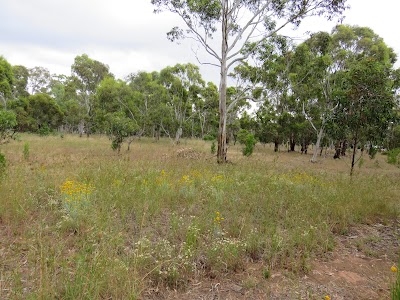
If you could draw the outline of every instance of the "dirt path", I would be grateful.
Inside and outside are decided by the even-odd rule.
[[[311,271],[307,274],[299,277],[289,272],[272,272],[270,279],[263,279],[262,274],[263,266],[258,263],[248,264],[245,271],[219,280],[203,279],[191,283],[186,292],[152,290],[144,295],[144,299],[197,299],[201,300],[234,299],[272,299],[276,300],[297,299],[323,299],[328,296],[333,300],[371,299],[375,300],[390,299],[390,286],[395,280],[396,275],[390,269],[398,261],[400,246],[400,227],[398,222],[389,226],[380,224],[372,225],[359,225],[351,229],[347,235],[336,237],[336,248],[328,257],[313,260],[311,264]]]

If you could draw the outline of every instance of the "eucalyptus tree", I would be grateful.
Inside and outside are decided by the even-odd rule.
[[[291,96],[290,67],[293,49],[293,45],[289,39],[279,35],[275,35],[269,39],[261,42],[255,47],[250,47],[249,50],[251,54],[252,63],[243,62],[235,68],[235,72],[234,76],[244,81],[249,88],[247,98],[253,98],[253,100],[261,103],[256,115],[259,122],[256,134],[257,138],[263,142],[274,142],[275,146],[275,151],[278,151],[279,144],[286,140],[290,141],[290,150],[294,151],[298,133],[296,126],[298,109],[295,102]]]
[[[38,66],[35,67],[30,69],[29,68],[28,89],[28,90],[31,95],[39,93],[48,93],[50,88],[51,76],[49,70],[46,68]]]
[[[28,113],[28,117],[31,121],[27,129],[32,132],[47,133],[52,130],[54,130],[61,126],[63,122],[64,115],[58,104],[49,95],[40,93],[33,95],[28,96],[28,104],[26,108],[26,112]]]
[[[227,148],[226,142],[227,100],[227,79],[229,71],[237,63],[248,58],[242,51],[249,42],[258,43],[272,36],[289,24],[299,25],[304,18],[311,15],[321,15],[331,18],[341,14],[345,9],[345,0],[310,0],[306,1],[292,0],[207,0],[152,0],[152,4],[157,7],[156,11],[168,10],[178,15],[185,22],[186,31],[176,26],[167,34],[171,41],[183,38],[191,38],[201,45],[208,54],[212,57],[213,61],[208,63],[219,68],[220,72],[219,99],[219,122],[217,159],[220,164],[226,162]],[[218,34],[220,37],[220,47],[215,46],[209,41]]]
[[[396,92],[396,86],[400,86],[396,82],[397,74],[393,67],[396,60],[396,55],[393,50],[385,43],[383,39],[369,28],[356,26],[338,25],[332,30],[332,39],[333,43],[332,56],[337,69],[342,70],[342,81],[345,85],[349,86],[352,79],[348,76],[353,68],[361,68],[360,62],[367,60],[372,60],[386,70],[388,75],[387,80],[391,80],[394,84],[392,89]],[[336,110],[335,115],[336,120],[332,120],[337,124],[330,126],[331,134],[338,139],[337,145],[341,141],[345,147],[349,139],[354,141],[354,135],[349,131],[349,127],[346,125],[347,115],[352,108],[353,102],[349,101],[348,92],[348,87],[344,87],[341,92],[343,95],[338,98],[342,99],[340,102],[340,109]],[[342,149],[341,154],[345,154],[345,149]],[[353,156],[355,155],[355,151],[353,151]],[[371,71],[377,70],[372,68]],[[357,150],[356,146],[353,150]]]
[[[14,135],[16,131],[17,122],[15,113],[13,111],[9,110],[0,109],[0,145],[3,144],[7,143]]]
[[[94,100],[94,96],[96,92],[97,88],[102,80],[108,76],[113,77],[113,76],[109,71],[109,67],[106,65],[96,60],[91,59],[86,53],[80,56],[76,56],[73,65],[71,66],[72,76],[76,77],[77,92],[81,104],[84,108],[86,113],[85,119],[81,120],[80,130],[80,134],[82,134],[85,126],[86,128],[86,133],[89,134],[91,129],[91,120],[93,111]]]
[[[107,132],[112,142],[112,148],[119,151],[122,143],[127,140],[129,150],[130,146],[134,139],[134,137],[143,133],[140,129],[142,125],[140,123],[141,119],[136,108],[136,101],[135,93],[125,81],[115,79],[111,77],[106,77],[100,84],[97,90],[96,97],[96,103],[94,109],[94,118],[97,130],[103,132]]]
[[[201,77],[198,67],[192,64],[178,64],[173,67],[167,67],[161,70],[159,79],[161,84],[168,90],[168,100],[167,105],[170,110],[172,122],[174,124],[175,132],[175,143],[179,143],[179,140],[183,133],[183,127],[188,120],[193,118],[193,107],[200,94],[201,89],[204,88],[205,83]]]
[[[29,71],[25,66],[20,65],[16,65],[12,67],[13,71],[14,80],[13,81],[13,88],[12,95],[13,93],[13,98],[16,99],[20,97],[28,97],[29,95],[28,90],[27,92],[28,87]]]
[[[353,144],[352,158],[350,174],[353,176],[357,146],[361,143],[361,148],[367,142],[382,142],[392,119],[395,105],[393,83],[390,77],[391,70],[388,66],[377,60],[370,57],[366,57],[354,63],[348,73],[348,88],[346,97],[343,98],[341,104],[342,112],[339,116],[341,123],[345,126]]]
[[[12,67],[6,59],[2,56],[0,56],[0,97],[3,103],[3,107],[7,110],[7,103],[12,94],[12,87],[14,79],[13,76],[13,71]]]
[[[128,85],[133,90],[134,102],[130,109],[132,110],[137,117],[137,122],[140,128],[140,132],[149,136],[153,135],[158,140],[161,134],[161,130],[164,130],[167,119],[169,115],[166,105],[168,97],[168,91],[160,82],[160,74],[157,72],[148,73],[148,72],[141,71],[137,73],[129,75],[127,79]]]
[[[337,109],[339,101],[336,94],[339,93],[341,78],[340,74],[341,70],[337,68],[332,56],[333,44],[331,34],[324,32],[320,32],[313,35],[303,43],[297,46],[292,58],[291,69],[291,73],[292,89],[295,96],[300,102],[302,106],[302,112],[316,134],[316,142],[311,162],[316,162],[322,139],[324,135],[327,124],[333,118],[335,110]]]
[[[218,89],[216,85],[212,82],[208,82],[205,87],[200,90],[200,97],[197,98],[194,103],[194,112],[195,116],[193,118],[198,122],[199,130],[199,134],[201,138],[204,138],[206,134],[215,137],[217,136],[218,122]]]

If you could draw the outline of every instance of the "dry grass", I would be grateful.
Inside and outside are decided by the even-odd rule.
[[[185,289],[189,281],[198,278],[216,278],[242,270],[248,261],[259,261],[269,269],[285,269],[296,274],[310,271],[310,259],[325,255],[334,249],[334,234],[344,234],[352,224],[381,222],[387,224],[398,220],[400,208],[398,203],[400,169],[387,164],[383,155],[374,160],[365,159],[351,182],[348,177],[349,167],[348,159],[335,160],[326,158],[315,164],[308,162],[311,156],[285,152],[273,153],[273,147],[258,145],[250,158],[242,157],[240,146],[233,146],[228,150],[230,163],[223,166],[216,165],[216,159],[210,155],[210,142],[183,140],[180,146],[174,146],[167,140],[155,142],[151,139],[143,139],[133,144],[130,152],[121,151],[120,155],[112,151],[107,138],[96,136],[89,139],[66,135],[63,139],[57,136],[41,137],[23,134],[20,140],[1,147],[8,161],[7,175],[3,177],[0,187],[0,299],[40,299],[51,298],[74,299],[98,299],[102,298],[133,299],[139,298],[158,287]],[[93,185],[94,189],[76,212],[68,208],[66,195],[59,189],[66,180]],[[23,152],[26,142],[29,146],[29,155]],[[77,201],[83,196],[77,192]]]

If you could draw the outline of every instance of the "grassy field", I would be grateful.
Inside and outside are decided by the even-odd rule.
[[[365,157],[350,181],[349,175],[349,159],[333,160],[331,155],[315,164],[309,162],[310,156],[285,152],[273,153],[273,147],[257,145],[253,157],[242,157],[240,146],[232,146],[228,151],[230,163],[220,167],[210,153],[210,142],[185,140],[178,146],[172,145],[169,140],[154,141],[146,138],[133,143],[129,152],[123,149],[120,154],[113,152],[106,137],[49,136],[45,137],[22,135],[19,140],[0,147],[7,160],[7,167],[1,178],[0,197],[0,299],[139,299],[153,288],[185,290],[189,282],[200,278],[219,278],[244,270],[249,262],[257,262],[263,266],[262,275],[267,281],[273,270],[285,270],[293,274],[306,274],[311,271],[310,259],[324,257],[335,249],[335,235],[346,234],[350,226],[357,224],[390,224],[399,220],[400,204],[400,169],[386,163],[385,157],[380,155],[374,160]]]

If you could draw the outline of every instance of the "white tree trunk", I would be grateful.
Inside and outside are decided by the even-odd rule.
[[[314,149],[313,154],[311,161],[312,163],[317,162],[317,158],[318,152],[320,148],[321,141],[324,133],[324,128],[322,125],[317,136],[317,141]]]
[[[228,4],[226,0],[221,1],[223,5],[222,12],[222,45],[221,66],[219,94],[219,123],[218,140],[217,163],[225,163],[226,161],[227,150],[226,139],[226,130],[227,110],[226,106],[227,78],[227,64],[228,42]]]

